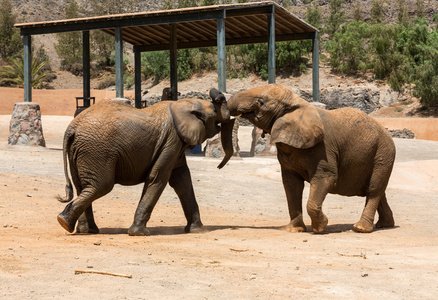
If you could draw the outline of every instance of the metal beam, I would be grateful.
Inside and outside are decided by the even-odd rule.
[[[141,53],[139,52],[134,52],[134,62],[135,90],[135,107],[138,108],[142,108],[141,102],[142,98],[141,89]]]
[[[121,27],[116,27],[115,30],[115,61],[116,83],[116,97],[118,98],[122,98],[124,97],[123,86],[123,46],[122,31]]]
[[[23,36],[24,51],[23,55],[24,61],[24,67],[23,65],[24,71],[24,101],[27,102],[32,102],[32,69],[31,71],[32,65],[32,40],[30,35],[27,35]]]
[[[268,84],[275,83],[276,79],[276,75],[275,54],[275,17],[274,13],[267,14],[268,18]]]
[[[313,40],[312,65],[313,70],[312,73],[313,97],[313,101],[318,102],[320,101],[319,86],[319,47],[318,32],[315,32],[315,36]]]
[[[226,61],[225,44],[226,46],[225,37],[225,12],[224,10],[224,15],[221,17],[217,19],[217,38],[218,60],[218,90],[221,92],[226,92]]]
[[[117,17],[117,15],[103,18],[90,19],[82,23],[70,22],[63,21],[59,22],[49,22],[42,24],[25,26],[27,25],[18,24],[21,29],[20,31],[21,35],[32,35],[54,33],[74,31],[94,30],[101,29],[119,27],[141,26],[148,25],[180,23],[181,22],[190,22],[202,20],[211,20],[223,16],[223,10],[207,12],[200,13],[199,11],[182,14],[172,13],[165,15],[160,15],[134,16],[130,18]]]
[[[91,88],[90,79],[90,35],[89,31],[83,31],[83,39],[82,37],[83,45],[83,98],[84,96],[83,104],[85,107],[89,107],[90,105]]]
[[[262,36],[258,37],[238,38],[228,38],[224,41],[226,45],[253,44],[260,43],[266,43],[267,39],[267,36]],[[275,42],[287,41],[302,40],[313,39],[316,33],[299,33],[297,34],[291,34],[275,35]],[[187,43],[181,42],[178,43],[178,49],[187,49],[194,48],[213,47],[218,45],[217,40],[212,40],[210,41],[205,41],[191,42]],[[154,45],[134,46],[134,51],[144,52],[168,50],[169,49],[167,44],[163,45]]]
[[[171,24],[170,31],[170,73],[171,95],[171,99],[174,100],[178,100],[178,86],[177,65],[177,49],[178,51],[177,42],[177,24]]]

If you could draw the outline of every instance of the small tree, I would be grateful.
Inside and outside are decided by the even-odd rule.
[[[384,18],[384,14],[385,14],[387,9],[386,4],[386,0],[373,0],[372,3],[371,12],[370,10],[371,17],[371,21],[372,19],[373,23],[379,23],[383,22]]]
[[[331,39],[333,36],[338,30],[345,20],[345,14],[343,10],[343,5],[345,1],[346,0],[331,0],[329,3],[329,15],[325,23],[325,31],[329,36]]]
[[[406,24],[408,21],[408,12],[406,4],[406,0],[397,0],[397,6],[398,10],[397,19],[399,24]]]
[[[353,20],[341,26],[339,30],[334,34],[333,38],[327,42],[327,49],[330,54],[330,62],[331,68],[335,71],[348,74],[353,74],[360,70],[365,72],[368,67],[367,64],[368,59],[367,54],[367,40],[369,37],[369,30],[368,26],[365,22]]]
[[[319,7],[318,2],[317,0],[316,0],[311,3],[311,4],[307,6],[307,16],[306,21],[310,24],[317,28],[320,28],[322,23],[322,16],[321,11]]]
[[[19,33],[18,29],[14,27],[15,21],[16,23],[17,15],[13,11],[13,3],[9,0],[0,0],[0,58],[4,59],[18,54],[22,48],[22,40]]]
[[[361,5],[358,0],[356,0],[353,4],[352,17],[354,20],[359,21],[363,21],[363,16],[361,10]]]
[[[424,0],[416,0],[417,12],[417,17],[421,18],[425,17],[424,2]]]
[[[415,80],[414,95],[419,98],[421,103],[426,106],[438,107],[438,51],[434,49],[429,60],[416,69],[417,79]]]
[[[61,60],[61,67],[62,69],[70,71],[76,75],[80,75],[79,73],[82,69],[82,37],[81,32],[68,32],[57,34],[57,41],[54,46],[57,53]],[[79,7],[76,1],[74,0],[65,7],[65,13],[67,18],[79,18]],[[74,67],[77,65],[81,66],[78,68]]]

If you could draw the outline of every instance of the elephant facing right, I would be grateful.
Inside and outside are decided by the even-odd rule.
[[[314,232],[321,232],[327,227],[328,219],[322,210],[323,201],[328,193],[350,196],[366,196],[366,203],[360,220],[354,224],[354,230],[360,232],[373,232],[374,220],[376,212],[380,215],[375,227],[394,227],[393,215],[387,201],[385,192],[395,159],[395,145],[387,131],[371,117],[354,108],[343,108],[329,111],[315,107],[284,86],[276,84],[249,89],[235,94],[228,100],[227,105],[232,116],[241,115],[256,126],[271,134],[271,142],[276,144],[278,157],[281,167],[283,184],[286,194],[291,222],[284,228],[292,232],[306,231],[302,213],[302,197],[305,181],[310,182],[310,192],[307,204],[307,210],[312,222],[311,226]]]

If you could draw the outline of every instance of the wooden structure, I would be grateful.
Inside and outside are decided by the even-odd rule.
[[[273,2],[254,2],[249,3],[209,6],[161,11],[134,13],[52,21],[15,24],[20,29],[24,42],[24,67],[25,71],[24,94],[24,101],[32,101],[30,68],[31,64],[31,35],[77,31],[83,31],[83,99],[90,99],[90,42],[89,31],[94,30],[101,30],[115,37],[116,75],[116,97],[123,97],[123,42],[133,44],[135,72],[135,102],[137,108],[141,106],[141,52],[147,51],[170,50],[170,56],[171,71],[170,78],[173,98],[177,98],[177,49],[183,49],[218,46],[218,90],[226,92],[225,53],[225,45],[260,43],[268,43],[268,73],[269,83],[275,83],[275,42],[309,39],[313,40],[313,101],[319,101],[319,59],[318,30],[290,13],[282,7]]]

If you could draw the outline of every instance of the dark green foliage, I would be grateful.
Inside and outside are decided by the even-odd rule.
[[[366,42],[370,35],[369,26],[364,22],[355,20],[342,25],[337,32],[334,33],[333,39],[329,40],[326,45],[327,50],[330,54],[330,64],[333,70],[348,74],[353,74],[360,70],[366,71],[367,67],[367,53],[368,51]]]
[[[438,32],[431,29],[429,22],[424,18],[417,18],[408,22],[394,24],[378,23],[370,24],[358,21],[351,21],[343,24],[330,41],[326,43],[327,50],[330,54],[330,67],[335,71],[347,74],[353,74],[359,72],[371,71],[377,79],[386,80],[394,90],[401,91],[406,84],[415,83],[413,87],[414,95],[420,98],[421,103],[428,106],[438,106],[438,88],[436,84],[438,80]]]
[[[178,67],[177,72],[178,80],[181,81],[188,79],[194,74],[216,69],[217,54],[212,50],[215,48],[207,49],[201,48],[199,49],[182,49],[177,51],[177,61]],[[165,78],[169,78],[170,74],[170,55],[169,51],[158,51],[154,52],[144,52],[141,57],[142,69],[142,73],[145,78],[154,78],[154,82],[157,83]]]
[[[22,39],[18,29],[13,26],[17,22],[17,17],[15,13],[13,13],[13,3],[9,0],[1,0],[0,3],[0,58],[5,59],[14,56],[18,55],[22,48]]]
[[[430,55],[430,59],[426,61],[420,66],[416,68],[416,76],[414,92],[415,96],[421,99],[421,103],[426,106],[438,107],[438,50],[434,49]]]
[[[267,63],[268,59],[268,44],[249,44],[245,45],[233,46],[227,47],[227,76],[232,78],[245,77],[252,73],[259,75],[264,80],[268,80],[268,67]],[[277,71],[282,72],[299,74],[300,73],[305,72],[306,68],[304,55],[308,52],[308,46],[303,42],[291,41],[293,42],[277,42],[275,51]]]

